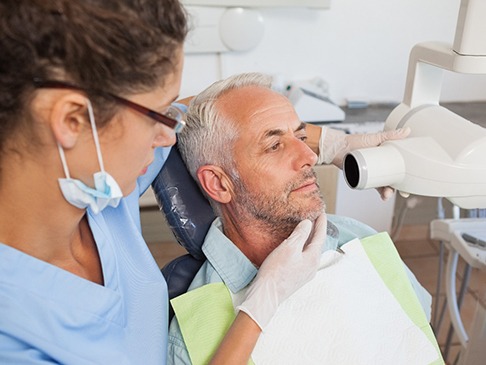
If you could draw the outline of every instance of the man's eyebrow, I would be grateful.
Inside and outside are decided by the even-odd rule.
[[[280,136],[284,134],[285,134],[286,131],[282,129],[273,129],[265,132],[262,139],[270,138],[271,137],[276,136]],[[306,126],[307,125],[303,122],[301,122],[298,127],[294,130],[294,133],[298,132],[302,130],[305,130]]]
[[[306,128],[306,123],[303,122],[302,121],[298,127],[294,132],[299,132],[297,131],[305,130]]]

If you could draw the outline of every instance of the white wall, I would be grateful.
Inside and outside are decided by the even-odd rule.
[[[217,79],[241,72],[256,71],[282,75],[288,81],[321,77],[329,83],[331,98],[339,104],[344,105],[347,99],[364,99],[370,102],[400,102],[403,96],[409,52],[414,44],[424,41],[438,41],[453,42],[460,0],[331,0],[331,9],[323,10],[300,8],[261,9],[265,23],[264,38],[254,50],[242,53],[186,55],[181,96],[193,95]],[[469,101],[486,100],[486,75],[461,75],[446,73],[441,101]]]

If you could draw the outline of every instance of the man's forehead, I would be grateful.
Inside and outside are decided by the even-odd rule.
[[[256,86],[246,86],[225,91],[217,100],[218,109],[226,113],[230,113],[231,115],[240,114],[248,116],[254,111],[258,110],[260,106],[265,104],[264,100],[270,99],[273,95],[273,91],[267,88]]]
[[[291,103],[286,97],[268,88],[253,86],[249,86],[231,90],[220,97],[219,102],[219,108],[222,113],[234,120],[242,127],[246,129],[244,124],[248,124],[246,127],[255,128],[262,132],[269,129],[288,129],[291,124],[290,128],[295,129],[300,125],[300,121]]]

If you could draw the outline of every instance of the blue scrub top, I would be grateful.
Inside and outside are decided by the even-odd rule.
[[[117,208],[108,207],[96,216],[88,209],[88,220],[97,245],[104,276],[104,287],[96,284],[0,243],[0,364],[34,364],[38,363],[87,364],[166,364],[168,303],[167,287],[162,275],[141,234],[140,216],[138,198],[148,187],[160,170],[171,148],[158,148],[154,162],[145,175],[139,178],[135,191],[123,199]]]

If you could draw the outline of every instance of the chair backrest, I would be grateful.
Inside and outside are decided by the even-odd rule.
[[[162,272],[168,284],[169,298],[171,299],[185,292],[205,259],[204,254],[201,249],[207,232],[215,216],[212,208],[194,180],[189,173],[181,157],[176,144],[172,149],[161,171],[152,184],[157,201],[166,218],[168,224],[179,244],[187,250],[188,254],[177,258],[163,267]],[[171,309],[170,318],[174,315]]]

